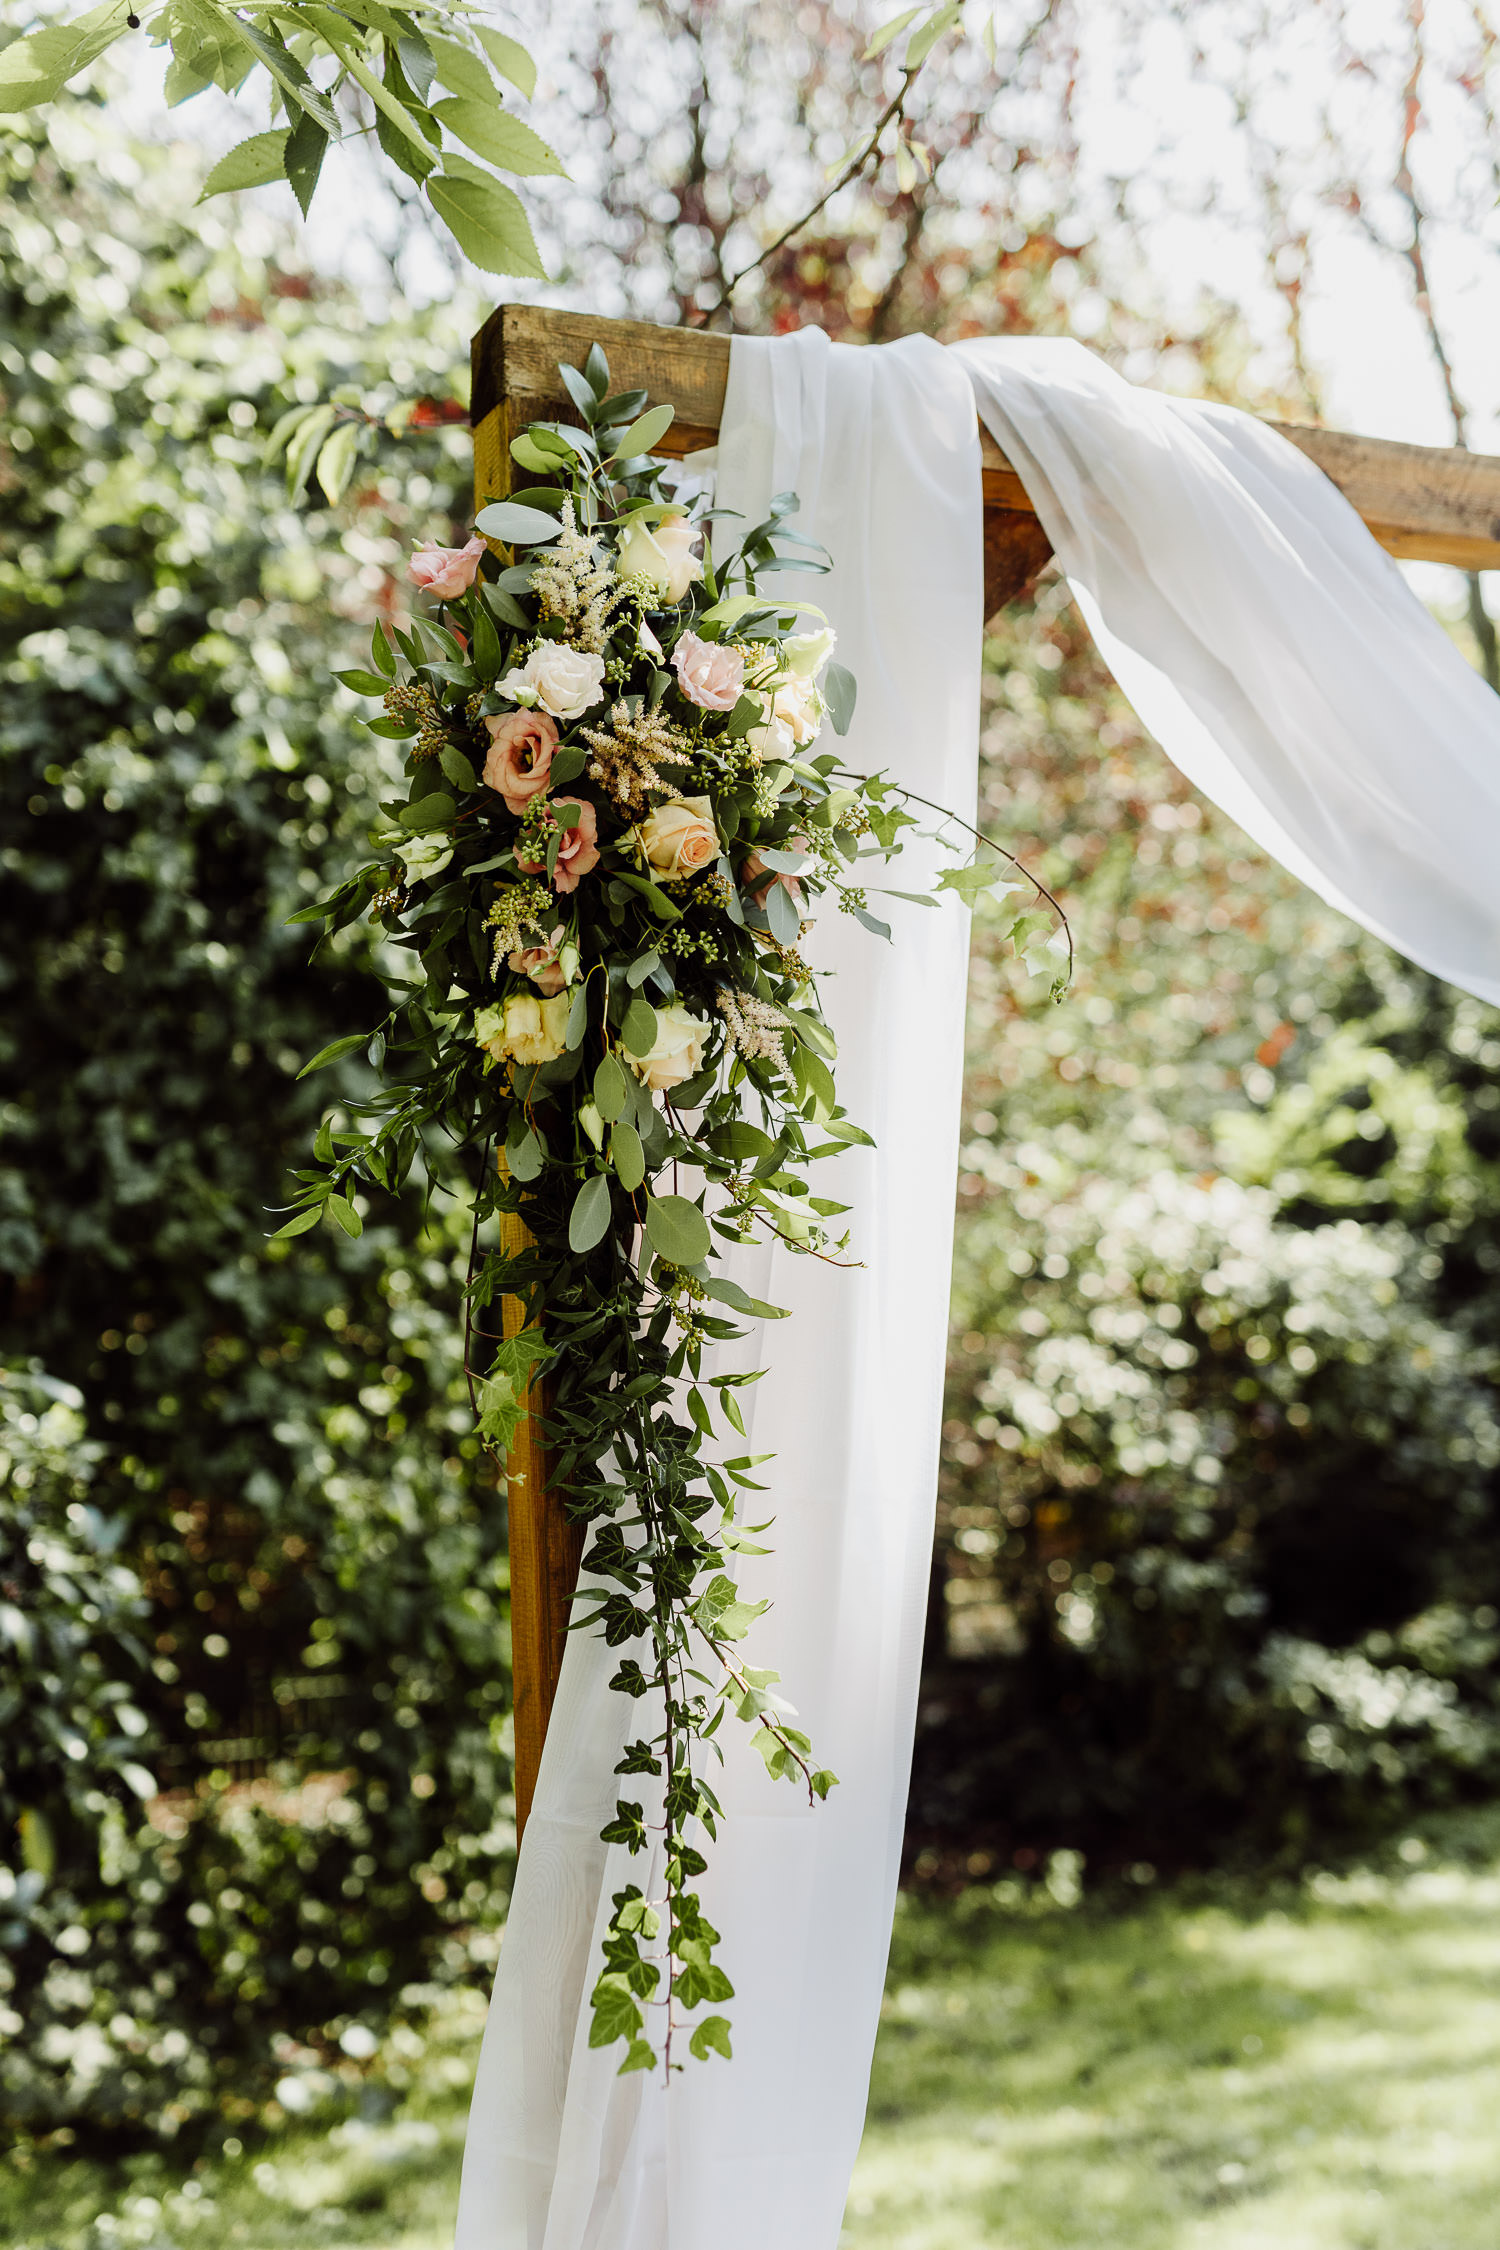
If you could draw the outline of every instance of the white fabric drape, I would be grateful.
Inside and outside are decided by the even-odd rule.
[[[1500,701],[1464,661],[1330,480],[1280,435],[1238,410],[1136,389],[1072,341],[981,339],[954,347],[973,382],[980,413],[1025,484],[1102,654],[1140,717],[1188,777],[1312,889],[1425,967],[1492,1002],[1500,1002]]]
[[[659,2074],[617,2078],[618,2052],[588,2050],[588,1999],[610,1897],[642,1868],[597,1837],[622,1787],[611,1769],[640,1712],[605,1685],[618,1659],[593,1637],[571,1640],[520,1865],[476,2087],[461,2199],[457,2250],[833,2250],[858,2142],[890,1928],[911,1749],[931,1539],[952,1228],[968,926],[954,904],[936,912],[890,902],[894,947],[830,913],[809,950],[834,975],[826,1005],[840,1041],[840,1098],[878,1146],[819,1164],[817,1189],[852,1205],[854,1271],[766,1251],[743,1281],[792,1313],[753,1346],[767,1375],[744,1398],[753,1452],[771,1452],[772,1558],[745,1563],[740,1583],[774,1605],[747,1643],[751,1661],[775,1665],[838,1789],[815,1810],[788,1783],[771,1783],[738,1727],[725,1726],[724,1822],[702,1893],[732,1981],[733,2063],[689,2064],[665,2096]],[[970,815],[975,791],[982,594],[978,435],[971,389],[959,363],[927,339],[860,351],[806,331],[769,345],[736,339],[719,453],[718,501],[756,520],[779,490],[802,496],[796,527],[826,543],[833,574],[778,582],[827,610],[860,691],[846,757]]]
[[[774,1557],[745,1565],[743,1584],[775,1605],[750,1642],[751,1661],[775,1663],[840,1788],[812,1812],[726,1729],[725,1823],[703,1891],[733,1981],[734,2062],[691,2065],[665,2097],[659,2076],[616,2077],[618,2053],[587,2048],[589,1990],[611,1895],[642,1868],[597,1838],[620,1790],[612,1767],[639,1714],[606,1686],[616,1655],[583,1635],[570,1642],[517,1881],[474,2098],[456,2250],[833,2250],[861,2123],[887,1946],[910,1755],[931,1531],[950,1252],[967,930],[961,914],[898,907],[894,949],[835,915],[814,941],[841,1043],[840,1094],[879,1144],[823,1166],[820,1186],[853,1206],[855,1272],[766,1250],[741,1275],[752,1291],[791,1308],[793,1320],[746,1346],[770,1372],[746,1396],[752,1450],[773,1453]],[[1104,655],[1143,719],[1190,778],[1320,894],[1443,976],[1500,1002],[1500,704],[1455,653],[1334,487],[1290,445],[1243,414],[1133,390],[1077,345],[1024,340],[850,350],[806,330],[768,345],[736,338],[720,446],[719,501],[756,517],[777,490],[801,493],[800,526],[830,547],[834,574],[798,585],[829,612],[861,691],[847,756],[965,814],[974,798],[981,612],[980,503],[975,403],[1025,482]]]

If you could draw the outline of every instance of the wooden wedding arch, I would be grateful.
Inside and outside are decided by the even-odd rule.
[[[581,367],[593,342],[604,347],[616,390],[645,388],[654,404],[672,404],[676,415],[657,451],[678,457],[716,444],[728,378],[730,339],[724,335],[593,317],[527,305],[502,305],[472,340],[472,411],[476,509],[512,489],[511,439],[531,420],[578,421],[558,374],[560,361]],[[1470,571],[1500,569],[1500,458],[1378,440],[1302,425],[1272,423],[1340,488],[1387,551],[1397,558],[1443,562]],[[534,1389],[510,1464],[510,1557],[517,1822],[520,1831],[528,1815],[560,1670],[583,1541],[550,1493],[544,1428],[547,1406],[544,1384]],[[1033,582],[1052,549],[1017,475],[989,433],[981,429],[986,617],[992,617]],[[522,1316],[518,1301],[508,1300],[504,1312],[506,1334],[513,1334]],[[521,1220],[511,1218],[508,1249],[525,1240]]]

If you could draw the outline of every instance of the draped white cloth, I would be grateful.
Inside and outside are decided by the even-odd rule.
[[[1460,656],[1334,485],[1293,446],[1249,414],[1136,389],[1075,341],[988,339],[954,347],[972,379],[981,415],[1026,486],[1100,650],[1138,714],[1186,775],[1280,861],[1326,899],[1425,967],[1492,1002],[1500,1002],[1500,701]]]
[[[737,1723],[725,1726],[724,1821],[701,1892],[732,1982],[733,2062],[690,2063],[665,2095],[660,2073],[616,2077],[620,2051],[588,2049],[588,1998],[611,1894],[642,1875],[642,1863],[597,1838],[623,1786],[611,1770],[640,1712],[605,1685],[619,1658],[594,1637],[571,1639],[523,1849],[477,2081],[458,2221],[458,2250],[821,2250],[835,2243],[862,2121],[898,1868],[931,1545],[954,1197],[967,934],[963,912],[891,904],[893,947],[837,913],[825,917],[810,950],[835,975],[826,1003],[840,1042],[839,1096],[878,1144],[819,1164],[817,1189],[852,1205],[854,1271],[775,1249],[740,1276],[753,1292],[792,1311],[751,1346],[766,1376],[743,1396],[753,1452],[771,1452],[772,1555],[740,1571],[747,1594],[774,1603],[746,1643],[751,1662],[774,1665],[838,1788],[816,1810],[787,1782],[772,1783]],[[779,582],[827,610],[860,690],[846,755],[972,817],[976,781],[982,586],[978,436],[972,391],[959,363],[926,338],[864,352],[807,331],[770,345],[736,339],[719,452],[718,501],[758,520],[772,495],[792,487],[802,498],[797,527],[825,542],[836,562],[831,576]]]
[[[702,1892],[732,1980],[735,2061],[690,2065],[666,2096],[659,2074],[617,2078],[618,2051],[588,2049],[588,1997],[612,1894],[643,1868],[597,1836],[621,1789],[612,1769],[639,1711],[605,1685],[617,1659],[595,1638],[571,1640],[523,1853],[474,2095],[456,2250],[833,2250],[861,2124],[886,1954],[911,1749],[934,1495],[952,1217],[967,932],[961,914],[900,908],[893,949],[836,915],[815,940],[841,1045],[840,1094],[878,1144],[821,1167],[824,1189],[852,1204],[859,1270],[840,1272],[778,1249],[759,1253],[740,1278],[794,1316],[745,1347],[769,1373],[745,1396],[753,1451],[773,1453],[774,1556],[744,1565],[745,1591],[774,1603],[750,1641],[750,1660],[776,1665],[839,1789],[813,1811],[726,1730],[725,1821]],[[735,339],[720,448],[718,501],[757,517],[775,491],[799,491],[801,522],[835,557],[833,576],[804,583],[833,620],[861,692],[847,756],[967,815],[975,788],[982,577],[976,404],[1026,484],[1102,650],[1141,716],[1192,780],[1318,892],[1434,971],[1500,1001],[1500,705],[1457,655],[1334,487],[1288,443],[1240,413],[1136,391],[1072,343],[983,341],[945,351],[925,339],[858,351],[807,330],[770,344]]]

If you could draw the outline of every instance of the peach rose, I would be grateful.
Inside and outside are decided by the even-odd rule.
[[[557,727],[551,716],[531,710],[520,710],[500,716],[487,717],[483,722],[492,739],[483,770],[483,781],[501,795],[509,811],[519,816],[533,798],[546,791],[552,759],[559,740]]]
[[[446,548],[432,541],[419,543],[408,563],[408,577],[414,585],[444,601],[453,599],[467,591],[472,585],[485,549],[485,541],[474,535],[462,549]]]
[[[720,842],[709,799],[701,796],[670,802],[654,810],[636,831],[647,864],[655,875],[669,879],[692,875],[712,863],[720,852]]]
[[[597,844],[597,813],[593,804],[585,800],[580,805],[578,823],[570,829],[563,829],[552,880],[558,893],[569,893],[577,889],[581,878],[599,863],[600,854]],[[517,853],[516,866],[528,875],[542,872],[546,862],[526,859]]]
[[[564,989],[566,977],[560,958],[560,948],[564,935],[564,925],[559,924],[544,942],[511,952],[507,957],[507,966],[513,971],[530,979],[546,997],[554,996]]]
[[[744,659],[737,651],[719,644],[706,642],[692,632],[684,632],[676,645],[672,659],[682,693],[692,702],[707,710],[731,711],[739,699],[744,679]]]

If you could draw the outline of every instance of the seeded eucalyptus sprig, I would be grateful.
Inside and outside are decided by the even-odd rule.
[[[722,1812],[710,1776],[726,1714],[744,1723],[769,1773],[822,1798],[833,1785],[768,1666],[748,1662],[744,1646],[768,1604],[741,1594],[740,1560],[765,1554],[765,1458],[748,1451],[740,1394],[756,1375],[724,1371],[710,1355],[782,1311],[751,1297],[724,1267],[728,1251],[768,1234],[805,1254],[846,1262],[845,1205],[814,1190],[816,1163],[868,1138],[838,1102],[835,1042],[803,944],[819,910],[845,911],[884,938],[864,880],[917,822],[897,788],[849,770],[821,741],[848,728],[856,693],[813,604],[765,589],[773,575],[826,570],[823,552],[789,526],[796,496],[781,494],[760,524],[732,527],[653,455],[672,419],[641,392],[614,394],[600,351],[561,373],[580,422],[535,422],[511,446],[529,485],[483,510],[467,548],[418,552],[411,573],[436,599],[433,612],[372,641],[370,669],[340,674],[345,687],[383,703],[373,731],[405,746],[405,788],[382,805],[373,861],[302,918],[335,929],[366,913],[387,933],[391,1006],[382,1022],[324,1049],[308,1070],[364,1046],[379,1086],[323,1124],[282,1236],[328,1220],[354,1234],[371,1190],[396,1190],[420,1154],[434,1185],[473,1206],[467,1361],[479,1429],[503,1465],[534,1374],[548,1374],[554,1494],[589,1534],[574,1624],[620,1652],[612,1685],[639,1714],[618,1765],[621,1795],[603,1835],[642,1864],[616,1894],[593,2000],[592,2042],[624,2045],[622,2071],[730,2051],[729,1981],[695,1889]],[[996,879],[993,860],[947,870],[939,884],[971,896]],[[496,1245],[499,1214],[523,1216],[530,1246],[507,1254]],[[502,1296],[521,1299],[527,1321],[509,1340],[497,1316]]]

